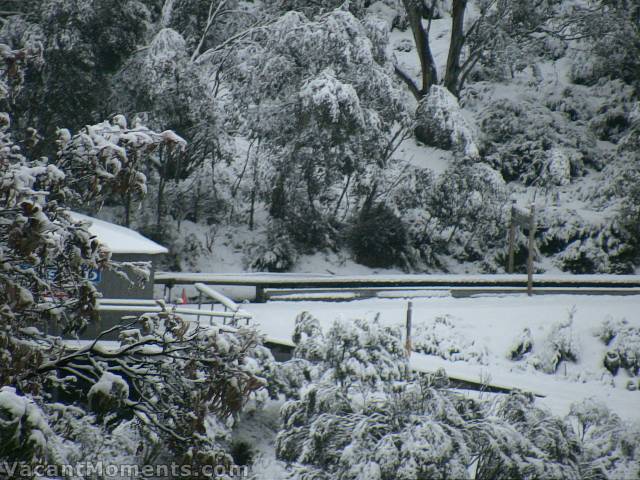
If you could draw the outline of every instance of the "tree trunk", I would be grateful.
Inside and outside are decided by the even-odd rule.
[[[530,210],[530,218],[529,231],[528,246],[527,277],[527,292],[530,297],[533,291],[533,273],[534,267],[535,245],[535,233],[536,229],[535,208],[535,203],[532,203]]]
[[[160,152],[160,158],[162,163],[162,167],[159,171],[159,175],[158,196],[157,201],[156,224],[156,233],[159,234],[163,217],[165,188],[168,174],[168,154],[166,150],[161,147]]]
[[[516,213],[516,203],[514,199],[512,202],[510,222],[509,230],[508,243],[508,260],[507,273],[512,274],[514,270],[515,241],[516,229],[515,219]]]
[[[131,199],[131,194],[128,190],[125,194],[124,204],[125,210],[125,227],[130,227],[130,221]]]
[[[464,28],[464,19],[467,0],[453,0],[452,11],[452,31],[444,81],[444,85],[453,95],[458,96],[459,90],[459,80],[461,71],[460,62],[460,58],[465,41]]]
[[[425,29],[422,23],[422,12],[417,0],[402,0],[407,14],[414,38],[415,44],[421,67],[422,77],[422,81],[421,90],[416,87],[412,88],[409,82],[413,83],[406,75],[397,68],[396,71],[403,79],[408,84],[414,95],[422,97],[426,95],[433,84],[437,83],[437,73],[430,46],[428,33]]]

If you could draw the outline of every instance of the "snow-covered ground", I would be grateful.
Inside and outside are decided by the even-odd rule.
[[[624,371],[613,377],[601,365],[607,347],[593,334],[605,319],[621,320],[626,319],[630,325],[640,327],[640,297],[553,295],[528,297],[523,295],[483,296],[461,299],[444,296],[440,293],[432,297],[412,298],[414,331],[429,327],[443,345],[459,347],[462,360],[450,361],[437,356],[414,353],[410,361],[414,367],[430,371],[442,367],[451,376],[519,388],[545,396],[538,400],[559,415],[567,414],[571,403],[589,397],[599,398],[621,417],[640,420],[640,391],[627,391],[626,386],[629,378]],[[319,319],[322,325],[328,327],[335,318],[379,318],[385,324],[404,325],[408,300],[383,298],[344,302],[308,301],[273,301],[263,304],[247,304],[242,308],[254,314],[257,327],[269,337],[290,340],[295,318],[300,312],[307,311]],[[508,358],[508,351],[524,328],[530,328],[534,348],[529,356],[541,355],[554,325],[566,322],[571,314],[573,319],[570,331],[579,356],[575,363],[562,362],[556,374],[547,374],[537,370],[526,359],[516,362]],[[436,318],[446,318],[445,327],[432,328]],[[469,352],[482,352],[479,356],[469,355]]]

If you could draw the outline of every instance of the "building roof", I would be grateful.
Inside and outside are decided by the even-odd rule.
[[[143,236],[139,233],[131,229],[91,217],[75,212],[71,212],[72,218],[77,221],[86,221],[91,222],[89,229],[90,233],[96,236],[101,243],[108,247],[111,252],[117,254],[131,253],[144,254],[158,254],[167,253],[168,249],[161,245]]]

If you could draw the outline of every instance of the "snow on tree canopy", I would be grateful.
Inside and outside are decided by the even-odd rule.
[[[319,76],[305,84],[302,88],[300,94],[303,107],[308,108],[318,107],[323,113],[327,112],[332,122],[336,123],[346,121],[352,122],[362,126],[364,122],[358,96],[354,88],[349,84],[342,83],[335,76],[333,69],[325,69]]]
[[[164,28],[156,35],[150,45],[147,60],[153,67],[162,68],[175,64],[177,61],[186,56],[186,43],[183,37],[177,32],[170,28]]]
[[[14,387],[5,386],[0,389],[0,437],[2,441],[0,445],[0,459],[5,454],[17,454],[24,455],[30,452],[37,454],[43,454],[47,446],[47,438],[52,432],[41,409],[29,398],[17,394]]]
[[[89,232],[97,237],[97,239],[113,253],[131,253],[154,254],[161,254],[169,252],[166,248],[150,240],[133,230],[75,212],[71,212],[72,219],[78,222],[86,222],[90,224],[88,228]]]
[[[89,402],[93,410],[99,412],[105,412],[120,405],[123,401],[127,399],[129,395],[129,387],[125,380],[118,375],[105,371],[98,382],[91,387],[88,393]]]
[[[473,158],[479,158],[479,152],[474,131],[462,114],[461,109],[456,98],[447,88],[437,85],[433,85],[425,99],[421,101],[416,112],[416,123],[415,133],[417,138],[426,144],[445,149],[453,148],[468,157]]]

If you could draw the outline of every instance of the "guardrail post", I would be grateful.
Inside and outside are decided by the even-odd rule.
[[[266,298],[264,290],[264,286],[260,285],[256,285],[256,289],[255,300],[256,303],[264,303],[266,302]]]

